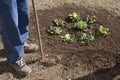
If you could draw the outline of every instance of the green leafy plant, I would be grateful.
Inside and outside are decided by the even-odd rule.
[[[99,36],[106,37],[107,36],[109,32],[109,28],[106,28],[102,26],[100,26],[96,32],[97,35]]]
[[[48,30],[49,33],[54,35],[58,35],[62,33],[62,31],[61,27],[51,26],[50,26]]]
[[[74,29],[82,30],[87,28],[87,23],[84,21],[80,21],[76,23],[75,23],[74,27],[76,28]]]
[[[96,16],[92,16],[88,15],[87,18],[87,23],[95,23],[96,21]]]
[[[54,19],[53,22],[55,26],[64,27],[66,22],[62,20],[56,19]]]
[[[79,41],[80,43],[85,44],[89,44],[90,42],[90,41],[94,40],[94,35],[93,37],[91,30],[88,34],[84,33],[82,33],[82,35]]]
[[[70,14],[69,13],[68,18],[73,21],[78,21],[80,18],[78,14],[79,13],[74,12]]]
[[[74,35],[68,34],[63,35],[65,36],[61,36],[62,41],[64,41],[70,43],[74,42],[75,35],[73,34]]]

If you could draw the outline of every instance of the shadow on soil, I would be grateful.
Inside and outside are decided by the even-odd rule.
[[[6,57],[4,49],[0,49],[0,58],[5,58]]]
[[[72,79],[71,80],[120,80],[120,78],[118,79],[119,78],[116,79],[116,76],[119,75],[120,75],[120,65],[116,65],[116,66],[109,68],[103,69],[99,69],[99,70],[94,72],[94,73],[89,74],[85,76]]]
[[[15,78],[20,79],[24,78],[26,76],[21,76],[14,71],[14,70],[10,68],[6,61],[2,61],[4,62],[0,62],[0,75],[4,74],[5,73],[12,73]],[[9,77],[10,77],[10,76],[9,75]]]

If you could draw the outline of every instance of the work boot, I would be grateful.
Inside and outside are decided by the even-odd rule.
[[[21,59],[19,60],[14,63],[9,63],[9,66],[13,68],[18,74],[22,75],[26,75],[30,73],[31,73],[32,70],[29,68],[23,60],[24,59]]]
[[[26,41],[24,44],[24,49],[25,53],[32,53],[38,51],[38,45],[34,44],[28,44]]]

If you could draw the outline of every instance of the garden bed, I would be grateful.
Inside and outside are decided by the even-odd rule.
[[[66,76],[73,77],[80,77],[83,75],[96,71],[100,69],[109,68],[115,66],[117,58],[113,55],[116,55],[120,50],[120,29],[119,27],[120,19],[118,16],[114,16],[114,14],[110,14],[112,13],[102,8],[94,9],[88,9],[84,7],[80,6],[81,7],[75,7],[77,6],[67,4],[67,5],[64,6],[59,8],[55,8],[51,10],[38,11],[40,27],[41,29],[43,45],[45,54],[49,55],[49,57],[53,57],[57,59],[58,64],[60,64],[64,65],[65,68],[67,68],[62,75],[66,78]],[[60,40],[60,36],[65,34],[68,33],[75,33],[79,35],[80,34],[79,31],[72,29],[72,28],[74,25],[74,23],[70,23],[66,24],[65,28],[63,29],[63,33],[60,35],[50,35],[47,31],[48,27],[52,24],[52,20],[55,19],[61,19],[66,20],[66,18],[70,12],[71,13],[74,12],[75,10],[78,14],[79,12],[80,18],[81,20],[85,20],[87,15],[95,15],[98,21],[90,26],[97,27],[101,25],[102,25],[110,29],[110,33],[107,37],[103,38],[101,38],[95,37],[95,41],[94,39],[89,45],[81,45],[78,43],[78,39],[74,39],[76,40],[74,42],[70,44],[65,42],[63,42]],[[88,78],[88,80],[112,80],[111,77],[109,79],[105,79],[106,77],[102,79],[102,77],[98,79],[90,79]],[[36,31],[35,33],[32,29],[31,35],[32,39],[34,39],[34,36],[36,36]],[[82,78],[79,80],[87,80],[87,79],[82,79]],[[32,26],[35,23],[31,23]],[[36,40],[32,40],[35,42]]]
[[[46,58],[50,58],[55,63],[43,63],[36,61],[37,57],[35,57],[41,54],[28,54],[28,55],[24,57],[30,67],[31,67],[33,71],[34,72],[29,75],[25,77],[22,77],[18,75],[10,68],[9,69],[7,65],[5,62],[1,62],[0,65],[0,79],[3,80],[14,80],[18,79],[25,80],[119,80],[119,71],[117,67],[116,69],[116,63],[120,62],[119,61],[120,43],[120,30],[119,26],[120,22],[120,17],[114,14],[114,13],[102,8],[88,8],[81,6],[76,6],[73,4],[65,4],[64,6],[51,9],[42,10],[38,10],[38,17],[40,25],[40,28],[42,36],[43,47]],[[58,35],[52,35],[47,32],[49,26],[53,24],[52,21],[54,19],[62,19],[66,21],[68,14],[74,12],[74,11],[78,13],[80,16],[80,20],[85,20],[87,15],[95,15],[97,19],[96,18],[96,23],[92,24],[89,26],[98,27],[102,25],[105,27],[109,28],[110,32],[107,37],[102,38],[100,37],[95,36],[95,39],[92,41],[87,45],[82,45],[78,43],[78,40],[81,34],[80,32],[74,29],[73,30],[74,23],[67,23],[63,30],[62,34]],[[38,44],[37,34],[35,25],[35,21],[34,17],[33,12],[31,12],[30,33],[30,37],[29,42],[35,43]],[[72,43],[63,42],[59,37],[67,33],[73,33],[77,34],[77,37],[76,37],[74,42]],[[34,60],[30,62],[28,61],[30,61],[29,57],[34,58]],[[95,35],[95,33],[92,34]],[[94,28],[93,31],[94,33]]]

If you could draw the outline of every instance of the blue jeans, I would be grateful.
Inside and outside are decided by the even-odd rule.
[[[29,21],[29,13],[28,4],[28,0],[0,0],[0,32],[3,42],[5,50],[5,52],[7,56],[7,60],[9,63],[13,63],[20,59],[24,54],[24,50],[23,45],[25,41],[29,38],[28,27],[27,28]]]

